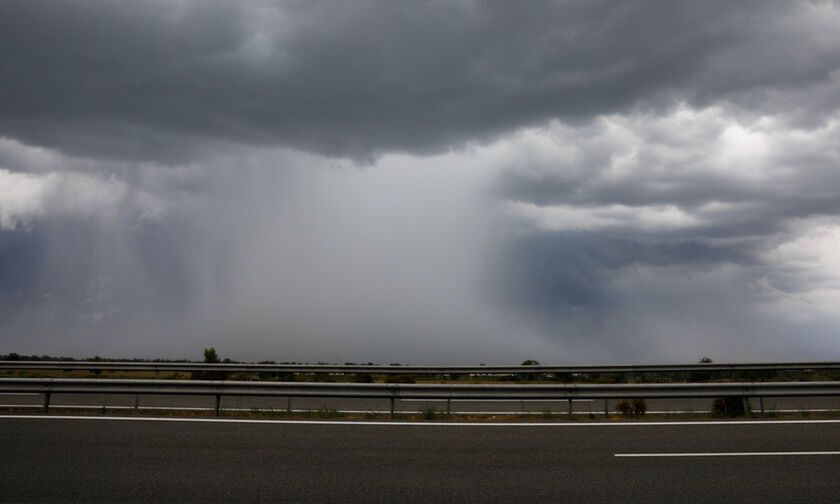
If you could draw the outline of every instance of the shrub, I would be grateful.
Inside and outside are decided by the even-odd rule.
[[[629,400],[624,399],[617,402],[615,406],[617,411],[623,416],[632,416],[632,406]]]
[[[717,417],[735,417],[744,416],[746,413],[744,406],[744,399],[740,397],[723,397],[714,399],[712,406],[712,416]]]
[[[642,416],[646,414],[647,408],[646,398],[636,398],[631,401],[626,399],[621,400],[616,403],[616,410],[623,416]]]
[[[431,420],[436,418],[443,413],[431,405],[425,405],[420,409],[420,413],[424,416],[422,417],[427,420]]]
[[[644,416],[647,411],[647,404],[646,399],[642,398],[635,398],[632,402],[634,414],[638,416]]]

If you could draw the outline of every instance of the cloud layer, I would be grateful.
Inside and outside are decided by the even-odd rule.
[[[838,353],[836,305],[840,298],[840,35],[840,9],[835,2],[644,2],[617,6],[614,2],[539,1],[515,6],[496,1],[358,2],[73,1],[49,3],[9,0],[0,6],[0,95],[0,352],[184,356],[214,344],[225,355],[241,359],[434,362],[617,362],[692,361],[705,354],[717,360],[828,358]]]
[[[25,141],[98,156],[181,159],[221,141],[259,145],[282,145],[330,155],[363,159],[394,150],[427,153],[497,137],[514,129],[558,119],[583,122],[594,116],[642,109],[656,112],[678,101],[701,107],[724,101],[751,112],[757,107],[807,123],[820,122],[825,107],[837,104],[840,37],[836,29],[840,16],[831,2],[641,2],[618,7],[612,2],[540,1],[514,6],[501,2],[416,2],[408,4],[371,0],[355,2],[183,1],[105,2],[93,0],[44,4],[20,0],[9,0],[0,7],[0,63],[7,78],[0,85],[0,132]]]

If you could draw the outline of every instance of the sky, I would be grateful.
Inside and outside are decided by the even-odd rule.
[[[200,359],[207,346],[234,360],[435,364],[513,364],[532,358],[545,364],[680,363],[709,357],[718,362],[840,360],[840,3],[829,1],[710,1],[278,0],[76,0],[60,1],[3,0],[0,4],[0,353]]]

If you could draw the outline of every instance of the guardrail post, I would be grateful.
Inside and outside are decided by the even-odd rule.
[[[451,415],[451,398],[447,398],[447,415]]]
[[[221,395],[216,393],[215,398],[215,415],[217,416],[219,415],[220,407],[220,403]]]
[[[763,397],[759,397],[759,402],[760,406],[761,416],[764,416],[765,414],[765,409],[764,404]]]
[[[395,415],[395,399],[393,395],[390,398],[390,415],[392,419]]]
[[[609,415],[608,402],[608,398],[605,398],[604,401],[604,411],[605,417],[608,417]]]
[[[49,405],[50,404],[51,392],[47,390],[44,394],[44,400],[43,409],[44,413],[48,413]]]
[[[288,396],[287,401],[287,414],[291,414],[292,412],[292,396]]]
[[[135,394],[134,408],[136,412],[139,408],[139,394]]]
[[[572,398],[569,398],[568,401],[568,415],[571,417],[573,413],[573,403]]]
[[[742,398],[743,406],[745,414],[751,414],[750,406],[749,401],[747,396],[743,396]]]

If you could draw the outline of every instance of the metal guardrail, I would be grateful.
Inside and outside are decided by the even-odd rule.
[[[0,370],[121,371],[191,372],[270,373],[382,374],[449,375],[477,374],[483,375],[526,374],[569,374],[690,372],[694,371],[715,372],[758,371],[832,370],[840,369],[840,362],[737,363],[626,365],[583,365],[561,366],[546,365],[526,366],[418,366],[374,365],[337,365],[220,363],[130,362],[76,361],[0,361]]]
[[[103,394],[202,395],[216,397],[215,410],[218,415],[221,396],[247,396],[288,397],[291,411],[291,397],[381,398],[390,400],[392,416],[396,399],[447,400],[447,412],[451,411],[450,400],[467,399],[495,399],[518,400],[539,399],[568,400],[571,414],[571,401],[575,399],[604,399],[607,414],[607,400],[638,398],[690,398],[737,397],[746,399],[750,397],[840,396],[840,382],[832,381],[797,382],[691,383],[633,384],[467,385],[439,384],[381,384],[214,381],[192,380],[62,379],[42,378],[0,378],[0,393],[44,393],[44,411],[48,412],[51,395],[56,393]]]

